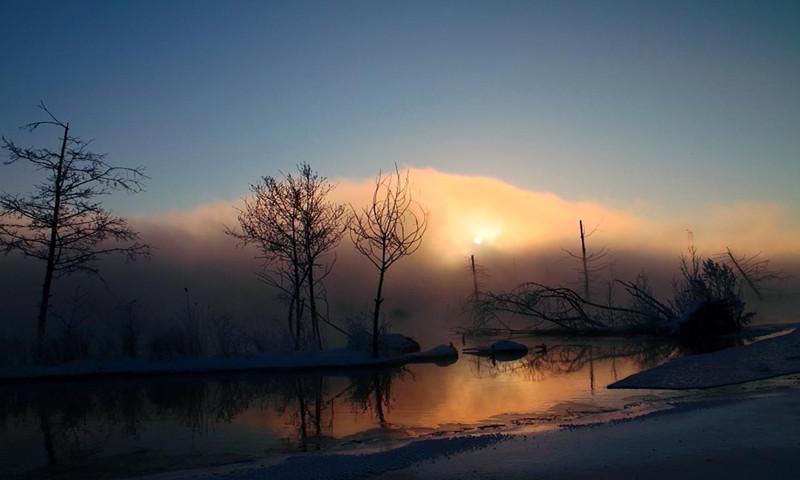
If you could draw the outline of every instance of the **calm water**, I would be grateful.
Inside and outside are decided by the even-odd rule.
[[[605,385],[677,354],[673,346],[661,343],[619,340],[517,339],[531,346],[548,343],[546,352],[535,349],[523,358],[504,362],[464,355],[451,365],[414,365],[392,370],[360,370],[321,375],[282,375],[190,376],[183,378],[0,386],[0,477],[109,478],[159,471],[259,459],[278,459],[293,452],[384,448],[417,437],[525,428],[544,428],[584,414],[615,411],[648,393],[605,389]]]

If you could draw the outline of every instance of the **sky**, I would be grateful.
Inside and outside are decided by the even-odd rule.
[[[43,129],[33,135],[17,127],[43,117],[36,107],[40,100],[115,165],[143,167],[149,176],[146,193],[105,197],[105,205],[126,216],[156,252],[150,261],[129,266],[116,259],[100,267],[106,281],[89,284],[107,312],[136,298],[152,306],[154,318],[173,318],[184,303],[184,287],[202,303],[241,319],[282,318],[273,294],[254,278],[261,265],[222,230],[236,223],[234,207],[262,175],[279,175],[305,161],[338,184],[331,200],[359,205],[369,198],[374,176],[398,166],[410,172],[414,196],[430,213],[430,226],[418,255],[392,269],[386,306],[393,320],[425,315],[407,309],[438,308],[433,325],[457,317],[460,301],[472,290],[465,264],[472,253],[485,268],[487,288],[508,288],[527,280],[572,285],[578,277],[564,250],[578,251],[577,219],[596,231],[589,240],[589,251],[609,248],[613,260],[596,286],[611,278],[632,279],[645,270],[667,292],[690,230],[703,255],[714,256],[729,247],[742,256],[762,252],[781,268],[795,273],[800,266],[800,2],[674,1],[309,2],[101,1],[52,2],[0,0],[0,134],[21,143],[57,148],[59,131]],[[368,310],[375,274],[344,238],[329,285],[332,310],[342,322]],[[0,302],[29,327],[41,286],[42,265],[14,256],[0,257]],[[41,174],[18,164],[0,166],[0,192],[25,193]],[[65,308],[82,277],[56,285],[56,310]],[[798,322],[794,313],[764,319]]]
[[[117,164],[144,166],[149,177],[147,194],[109,198],[109,205],[122,212],[153,214],[239,198],[261,175],[275,175],[305,161],[332,179],[365,179],[396,164],[459,174],[492,177],[526,190],[554,193],[569,201],[592,201],[644,215],[691,215],[700,207],[741,203],[778,205],[792,222],[800,219],[800,71],[800,2],[673,1],[459,2],[147,1],[53,2],[2,0],[0,4],[0,133],[21,143],[45,142],[57,147],[57,131],[29,134],[16,128],[41,116],[34,106],[41,100]],[[0,190],[24,191],[36,175],[19,165],[0,168]]]

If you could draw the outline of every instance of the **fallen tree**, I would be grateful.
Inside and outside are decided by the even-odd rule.
[[[728,265],[709,259],[702,260],[690,249],[690,255],[681,257],[681,278],[673,284],[673,297],[666,300],[659,299],[648,286],[647,277],[641,274],[635,281],[615,280],[615,284],[622,286],[629,300],[625,304],[603,303],[590,300],[570,288],[550,286],[535,282],[524,282],[508,292],[484,292],[475,302],[482,319],[497,319],[506,332],[564,333],[590,335],[629,334],[671,335],[688,338],[701,338],[737,332],[748,323],[754,314],[745,311],[745,304],[736,274]],[[505,315],[525,318],[527,326],[518,330],[511,328],[500,318]]]

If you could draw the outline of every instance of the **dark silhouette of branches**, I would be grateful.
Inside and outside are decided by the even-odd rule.
[[[302,236],[301,240],[304,256],[304,265],[306,274],[312,326],[317,340],[318,348],[322,348],[319,322],[323,319],[317,307],[317,294],[321,291],[319,285],[331,271],[336,258],[329,264],[319,264],[321,257],[334,249],[339,242],[346,227],[345,216],[346,210],[344,206],[336,204],[328,200],[328,195],[334,188],[333,184],[313,171],[309,165],[305,164],[299,167],[300,176],[296,179],[289,177],[289,183],[299,189],[301,202],[301,218]],[[317,275],[317,269],[322,268],[320,275]]]
[[[592,314],[591,309],[610,310],[635,315],[643,315],[640,311],[623,307],[605,305],[589,301],[573,290],[566,287],[553,287],[534,282],[525,282],[512,290],[498,293],[488,292],[484,294],[481,302],[485,311],[493,313],[508,313],[523,316],[533,321],[533,327],[550,324],[567,331],[578,332],[605,331],[612,327],[600,321]]]
[[[467,312],[473,320],[472,328],[484,328],[491,317],[483,306],[481,299],[481,294],[480,281],[489,277],[489,272],[487,268],[476,262],[474,255],[470,255],[468,267],[472,277],[473,287],[473,291],[466,304]],[[502,324],[499,318],[497,319]]]
[[[532,319],[534,329],[544,325],[551,331],[567,331],[573,333],[604,334],[626,333],[669,334],[690,341],[707,339],[715,336],[738,332],[749,323],[753,313],[746,312],[737,277],[732,267],[709,258],[702,259],[691,244],[687,253],[680,256],[680,277],[673,280],[673,297],[667,300],[659,300],[650,289],[646,275],[640,274],[635,281],[615,280],[626,291],[630,300],[628,306],[606,305],[592,301],[568,288],[548,286],[533,282],[523,283],[511,291],[484,294],[481,303],[487,315],[507,313]]]
[[[243,244],[256,244],[261,252],[261,259],[266,263],[261,278],[281,291],[281,296],[289,303],[288,316],[288,327],[294,338],[294,347],[298,350],[301,338],[304,303],[301,293],[301,288],[305,280],[305,273],[302,263],[300,195],[298,191],[292,189],[287,181],[279,181],[272,177],[263,177],[262,183],[250,185],[251,196],[243,199],[243,207],[238,210],[238,220],[241,231],[226,228],[226,233],[238,239]]]
[[[777,281],[784,280],[786,277],[782,272],[771,269],[769,265],[770,259],[762,257],[762,251],[752,255],[745,255],[737,256],[728,246],[725,253],[717,256],[721,261],[729,265],[756,296],[760,300],[762,300],[764,291],[768,289],[770,283]]]
[[[586,239],[596,232],[600,225],[595,226],[589,234],[585,232],[582,220],[579,220],[579,229],[581,245],[581,250],[579,254],[566,249],[562,250],[571,258],[580,261],[580,266],[579,271],[581,275],[583,284],[584,296],[587,300],[591,297],[590,282],[590,278],[601,271],[607,269],[611,264],[609,257],[609,252],[605,247],[593,252],[587,253]]]
[[[321,321],[333,325],[319,311],[317,302],[320,294],[324,293],[323,280],[331,272],[335,259],[326,263],[321,259],[334,249],[340,240],[346,226],[344,219],[346,212],[345,207],[328,201],[328,196],[334,187],[327,179],[316,174],[308,164],[298,165],[298,174],[286,174],[281,181],[269,176],[263,178],[261,183],[250,186],[252,195],[244,200],[238,216],[240,231],[227,228],[226,232],[246,244],[256,244],[261,251],[261,259],[265,261],[265,267],[260,277],[281,292],[281,297],[289,303],[287,326],[294,337],[295,349],[299,348],[304,334],[303,319],[307,307],[309,307],[311,332],[318,348],[322,348],[322,339],[319,325]]]
[[[8,153],[6,164],[27,163],[47,175],[29,195],[0,194],[0,247],[7,253],[16,251],[27,257],[43,261],[46,265],[37,325],[37,335],[40,345],[44,339],[53,278],[77,272],[99,275],[96,261],[101,257],[112,254],[122,254],[129,260],[150,254],[149,246],[139,242],[138,233],[131,228],[125,219],[114,215],[104,207],[100,198],[116,191],[135,193],[142,192],[145,176],[141,168],[115,167],[106,162],[106,156],[88,151],[91,142],[70,135],[70,126],[57,118],[41,103],[40,109],[48,116],[48,120],[27,124],[23,128],[31,132],[46,126],[54,126],[63,130],[60,147],[56,152],[46,148],[23,147],[6,138],[2,137],[3,147]]]
[[[349,230],[351,239],[357,250],[372,263],[379,273],[376,297],[374,298],[372,355],[377,357],[378,353],[380,308],[383,301],[383,286],[386,273],[393,264],[403,257],[411,255],[419,248],[427,227],[428,213],[413,200],[410,192],[408,172],[403,176],[396,167],[394,174],[384,175],[379,174],[376,180],[371,203],[360,210],[353,209]]]

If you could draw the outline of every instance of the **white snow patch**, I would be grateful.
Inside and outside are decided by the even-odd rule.
[[[707,354],[680,357],[659,366],[643,371],[611,384],[607,388],[685,389],[709,388],[770,378],[800,372],[800,330],[795,329],[788,334],[759,341],[746,346],[734,347]]]

